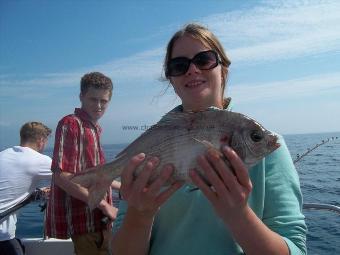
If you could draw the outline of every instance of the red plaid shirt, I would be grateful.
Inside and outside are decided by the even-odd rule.
[[[105,163],[104,154],[100,144],[100,139],[101,129],[99,125],[93,125],[90,121],[87,113],[76,107],[75,113],[64,117],[58,124],[55,141],[52,165],[52,171],[57,169],[74,174],[84,170]],[[96,232],[108,227],[102,225],[101,220],[104,216],[102,212],[98,209],[90,210],[88,206],[84,202],[74,198],[65,192],[54,183],[54,178],[52,177],[50,197],[47,208],[45,224],[45,233],[47,237],[66,239],[73,235],[77,235],[92,232]],[[107,201],[112,205],[111,187],[107,194]]]

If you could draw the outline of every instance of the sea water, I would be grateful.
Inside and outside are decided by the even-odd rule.
[[[340,206],[340,133],[324,133],[320,134],[311,134],[285,135],[284,137],[293,159],[297,158],[297,154],[301,155],[323,141],[330,140],[310,153],[295,164],[300,177],[301,187],[304,198],[304,202],[311,203],[325,203]],[[307,240],[308,254],[329,255],[334,254],[340,254],[340,215],[329,211],[304,210],[308,231]],[[17,237],[41,237],[43,232],[43,212],[40,212],[39,202],[34,202],[21,209],[18,219],[17,232]],[[117,153],[124,148],[127,144],[121,144],[117,145],[103,145],[107,160],[113,159]],[[47,150],[47,154],[51,155],[53,151]]]

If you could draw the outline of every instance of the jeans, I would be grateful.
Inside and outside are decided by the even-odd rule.
[[[23,255],[25,254],[23,245],[22,244],[20,240],[15,238],[16,239],[12,239],[4,241],[0,241],[0,254],[3,255]]]

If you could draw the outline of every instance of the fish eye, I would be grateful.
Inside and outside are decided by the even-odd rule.
[[[263,135],[262,132],[257,131],[259,130],[253,130],[252,132],[251,130],[250,136],[252,141],[255,142],[259,142],[263,139]]]

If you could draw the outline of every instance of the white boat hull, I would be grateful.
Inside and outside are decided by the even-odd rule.
[[[73,246],[71,239],[63,240],[50,238],[52,239],[32,238],[22,238],[21,240],[25,247],[26,255],[47,255],[45,254],[52,255],[74,255],[74,251]]]

